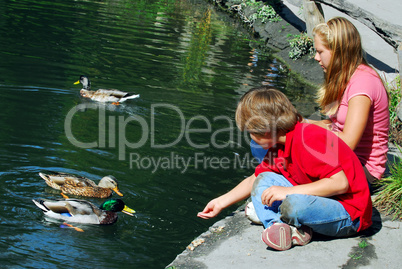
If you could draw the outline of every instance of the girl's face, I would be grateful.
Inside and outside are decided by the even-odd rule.
[[[316,51],[315,57],[314,58],[320,65],[323,69],[324,72],[327,72],[327,69],[329,65],[332,55],[332,54],[331,50],[330,50],[322,44],[322,42],[318,35],[315,35],[314,40],[314,44]]]

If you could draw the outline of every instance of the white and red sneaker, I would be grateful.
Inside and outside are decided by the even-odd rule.
[[[274,223],[273,225],[265,229],[262,234],[262,241],[272,248],[281,251],[290,249],[294,245],[298,245],[302,246],[307,244],[311,241],[312,235],[312,229],[306,226],[302,226],[298,228],[289,225],[285,223]]]

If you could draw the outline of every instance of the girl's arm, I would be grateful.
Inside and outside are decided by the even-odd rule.
[[[328,178],[324,178],[308,184],[298,185],[290,187],[272,186],[265,190],[261,197],[263,205],[264,204],[271,206],[273,202],[278,201],[284,200],[286,197],[286,195],[293,194],[302,194],[318,196],[325,197],[329,197],[342,194],[347,192],[349,188],[349,183],[347,178],[343,170]]]
[[[339,132],[334,132],[353,150],[356,148],[363,134],[366,127],[369,116],[370,109],[371,105],[371,101],[368,97],[363,95],[359,95],[354,97],[349,100],[348,105],[348,109],[344,126],[343,131]],[[325,120],[317,121],[309,119],[304,119],[303,122],[306,123],[311,123],[319,126],[330,131],[331,121],[327,119]]]
[[[360,95],[354,97],[349,100],[348,105],[348,109],[345,122],[344,127],[342,132],[335,132],[353,151],[355,149],[360,141],[366,127],[369,116],[371,104],[371,100],[366,96]]]
[[[256,177],[254,174],[240,182],[235,188],[223,195],[210,201],[206,206],[203,211],[198,213],[197,216],[201,218],[208,219],[216,216],[225,208],[235,203],[245,199],[250,196],[252,187]]]

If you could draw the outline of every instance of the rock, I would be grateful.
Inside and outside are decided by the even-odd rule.
[[[396,111],[397,109],[397,115],[399,120],[402,121],[402,103],[401,101],[398,105]]]
[[[323,72],[321,68],[314,60],[312,55],[305,56],[298,60],[293,60],[289,58],[290,47],[289,40],[295,35],[300,34],[300,32],[305,30],[305,26],[304,22],[297,18],[285,5],[281,4],[275,5],[274,8],[282,19],[278,22],[270,22],[262,23],[260,19],[255,20],[254,23],[245,22],[244,18],[249,19],[257,11],[259,7],[247,7],[239,8],[240,2],[237,0],[222,0],[218,1],[214,0],[215,4],[219,6],[221,10],[231,13],[238,19],[244,21],[245,25],[252,26],[249,30],[255,37],[264,41],[266,46],[272,51],[274,56],[276,56],[288,66],[288,69],[295,73],[300,74],[302,78],[317,86],[323,83]]]

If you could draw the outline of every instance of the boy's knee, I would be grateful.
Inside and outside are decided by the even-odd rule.
[[[283,200],[281,205],[280,207],[281,219],[286,223],[294,225],[297,219],[302,215],[304,210],[306,207],[304,202],[305,200],[305,195],[295,194],[290,194],[292,195],[287,195],[285,199]]]
[[[269,187],[273,185],[273,181],[272,179],[276,174],[272,172],[262,172],[264,173],[260,173],[255,180],[252,187],[251,196],[255,196],[258,192],[258,188],[264,188],[264,190]]]

